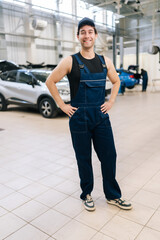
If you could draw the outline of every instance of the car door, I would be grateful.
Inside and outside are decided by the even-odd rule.
[[[7,100],[13,101],[14,98],[16,98],[16,92],[17,86],[16,79],[17,75],[17,71],[16,70],[14,71],[5,72],[2,76],[2,78],[3,92],[4,90],[3,94]]]
[[[36,84],[33,82],[33,78],[29,71],[18,71],[17,77],[16,79],[17,87],[16,94],[17,98],[21,100],[22,102],[28,104],[36,104],[37,100]]]

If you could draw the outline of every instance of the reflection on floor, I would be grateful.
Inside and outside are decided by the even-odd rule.
[[[159,92],[151,92],[143,93],[139,91],[127,91],[124,96],[118,96],[115,104],[110,113],[110,117],[112,124],[118,156],[117,161],[117,179],[122,189],[123,197],[131,201],[133,205],[133,210],[129,211],[125,211],[106,203],[102,189],[100,164],[94,152],[93,153],[93,164],[95,180],[94,190],[92,195],[96,204],[96,211],[91,213],[85,211],[79,198],[80,193],[78,172],[70,137],[68,125],[68,117],[62,115],[54,119],[44,119],[41,115],[36,112],[29,112],[11,108],[6,112],[0,112],[0,128],[5,130],[0,131],[0,239],[13,240],[76,240],[160,240],[160,146],[160,96]]]

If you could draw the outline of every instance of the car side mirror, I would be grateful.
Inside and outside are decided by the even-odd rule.
[[[34,89],[34,85],[35,85],[33,81],[32,80],[28,82],[29,85],[33,85],[32,86]]]

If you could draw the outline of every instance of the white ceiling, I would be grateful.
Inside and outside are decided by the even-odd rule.
[[[105,10],[109,10],[115,13],[119,13],[119,14],[124,16],[124,18],[120,18],[115,30],[117,35],[123,36],[127,39],[134,39],[138,38],[141,40],[152,40],[159,41],[159,46],[160,44],[160,0],[86,0],[83,2],[85,2],[104,9]]]

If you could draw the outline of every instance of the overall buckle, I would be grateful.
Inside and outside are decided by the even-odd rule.
[[[79,64],[79,68],[82,69],[84,68],[84,64]]]

